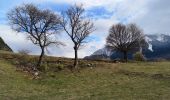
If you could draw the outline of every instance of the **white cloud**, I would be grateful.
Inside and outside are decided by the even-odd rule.
[[[60,4],[66,3],[68,4],[83,3],[86,9],[91,9],[95,7],[103,7],[109,12],[113,12],[113,16],[111,14],[109,18],[100,18],[100,17],[94,21],[95,26],[97,30],[90,36],[97,37],[94,40],[86,44],[85,47],[79,50],[79,57],[83,57],[91,54],[98,49],[99,49],[103,47],[105,43],[105,39],[108,35],[108,31],[111,25],[119,22],[128,23],[132,22],[136,23],[143,29],[144,29],[145,33],[170,33],[170,27],[169,29],[170,23],[170,18],[169,20],[170,14],[170,5],[169,7],[170,1],[168,0],[163,0],[165,1],[159,0],[106,0],[55,0],[22,0],[22,2],[20,3],[27,2],[31,2],[39,4],[47,3]],[[35,46],[30,42],[26,40],[25,39],[23,34],[17,34],[11,30],[8,26],[0,24],[0,36],[2,36],[9,45],[16,51],[19,49],[26,48],[32,49],[32,51],[35,51],[35,55],[39,53],[39,48]],[[70,57],[74,57],[73,45],[69,38],[66,36],[61,36],[64,38],[60,38],[60,40],[65,42],[66,46],[64,47],[54,48],[56,47],[50,47],[51,54],[49,55],[61,56]]]
[[[26,35],[23,33],[17,33],[12,30],[11,29],[9,26],[5,25],[0,25],[0,31],[1,29],[0,35],[4,40],[14,51],[14,52],[18,52],[17,51],[22,49],[26,49],[31,51],[31,54],[36,54],[36,55],[40,54],[40,50],[38,46],[35,46],[35,45],[30,42],[32,41],[27,40]],[[74,57],[73,44],[71,40],[65,35],[60,34],[62,35],[58,36],[59,37],[61,38],[59,40],[65,43],[67,45],[63,47],[63,46],[56,47],[52,46],[47,49],[51,52],[47,55],[62,57],[68,57],[72,58]],[[82,58],[85,56],[86,56],[92,53],[96,50],[101,48],[102,47],[104,43],[102,41],[102,45],[100,40],[99,42],[98,40],[98,42],[93,40],[93,41],[90,42],[86,44],[82,47],[83,48],[79,50],[79,57]],[[99,45],[100,43],[101,45]]]
[[[148,10],[140,16],[139,16],[132,20],[131,21],[135,22],[143,28],[146,34],[152,34],[161,33],[165,34],[170,33],[170,27],[169,29],[170,23],[170,5],[169,7],[170,1],[168,0],[163,0],[165,1],[159,0],[155,0],[151,2],[150,2],[146,8],[144,8]]]
[[[34,54],[39,54],[39,48],[36,46],[32,45],[32,43],[26,39],[26,36],[24,34],[15,32],[11,30],[9,26],[5,25],[0,25],[0,31],[1,29],[0,34],[0,36],[4,39],[5,43],[6,43],[15,51],[13,52],[17,52],[19,50],[23,49],[27,49],[31,51],[33,55]]]
[[[58,3],[62,3],[75,4],[75,3],[78,4],[84,4],[85,7],[91,7],[98,6],[102,6],[105,5],[103,6],[110,4],[108,5],[113,4],[114,4],[123,0],[106,0],[108,1],[104,0],[40,0],[42,1],[38,0],[34,0],[35,2],[40,3],[49,2]]]

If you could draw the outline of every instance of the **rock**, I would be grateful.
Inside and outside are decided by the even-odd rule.
[[[86,65],[89,67],[91,67],[93,65],[90,63]]]
[[[39,75],[39,72],[35,72],[34,75],[37,76]]]

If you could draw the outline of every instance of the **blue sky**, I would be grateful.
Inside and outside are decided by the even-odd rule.
[[[79,57],[83,57],[91,54],[95,51],[104,47],[105,41],[106,36],[107,38],[109,28],[112,25],[120,22],[125,24],[132,23],[136,23],[139,27],[143,29],[145,34],[170,33],[170,5],[169,7],[170,1],[168,0],[0,0],[0,35],[11,48],[16,52],[22,49],[26,49],[30,50],[32,54],[38,54],[40,53],[40,49],[32,44],[30,41],[26,40],[26,36],[25,35],[21,33],[17,33],[12,30],[8,24],[8,21],[6,17],[6,14],[8,11],[16,6],[21,5],[24,3],[32,3],[43,9],[50,9],[58,13],[59,13],[64,10],[65,10],[71,5],[76,4],[74,3],[80,4],[84,4],[84,8],[86,9],[86,13],[93,21],[96,29],[90,37],[91,41],[83,46],[79,51]],[[69,39],[70,38],[65,35],[60,35],[60,36],[59,40],[64,41],[65,45],[67,46],[55,48],[57,47],[50,47],[49,50],[50,51],[49,55],[55,56],[68,57],[73,57],[74,53],[72,47],[73,49],[73,45]]]

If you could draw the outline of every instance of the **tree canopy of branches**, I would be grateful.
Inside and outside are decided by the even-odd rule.
[[[92,22],[84,16],[84,14],[85,10],[83,9],[82,5],[75,5],[71,7],[63,13],[63,19],[61,24],[63,28],[68,35],[71,39],[74,44],[74,48],[73,46],[75,52],[74,67],[75,68],[77,67],[78,61],[78,50],[80,46],[84,43],[85,43],[86,38],[90,35],[89,34],[93,32],[94,30],[94,26]]]
[[[139,50],[141,47],[145,47],[147,45],[147,41],[146,43],[144,35],[142,31],[142,30],[137,27],[137,25],[133,24],[124,25],[119,23],[119,24],[114,25],[110,28],[108,38],[107,36],[106,43],[106,47],[109,49],[117,51],[122,52],[124,56],[124,60],[127,61],[128,57],[127,56],[128,52],[132,52],[137,49]]]
[[[11,26],[15,31],[24,33],[27,35],[28,39],[32,41],[32,43],[40,47],[41,49],[41,55],[40,55],[37,63],[37,67],[40,67],[42,62],[42,59],[45,53],[45,49],[52,44],[58,45],[62,44],[53,37],[57,34],[58,34],[61,29],[62,29],[60,23],[61,22],[60,17],[56,14],[49,10],[40,10],[39,8],[32,4],[24,4],[24,5],[16,7],[8,13],[7,18],[8,16],[9,21]]]

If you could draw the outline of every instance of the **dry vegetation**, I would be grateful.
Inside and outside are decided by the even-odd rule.
[[[73,63],[73,59],[61,58],[50,57],[46,57],[46,61],[53,62],[59,62],[57,63],[48,65],[47,69],[42,71],[39,76],[36,80],[33,76],[18,69],[16,62],[19,62],[19,60],[22,55],[18,54],[13,54],[4,52],[0,54],[0,98],[3,100],[62,100],[64,99],[69,100],[85,100],[89,99],[96,100],[114,100],[112,99],[121,100],[168,100],[170,97],[170,62],[142,62],[120,63],[114,63],[103,61],[87,61],[81,60],[79,64],[81,68],[79,72],[72,72],[67,68],[64,67]],[[36,56],[28,56],[25,58],[36,59]],[[58,66],[63,67],[63,69],[54,71],[55,68],[58,68]]]

